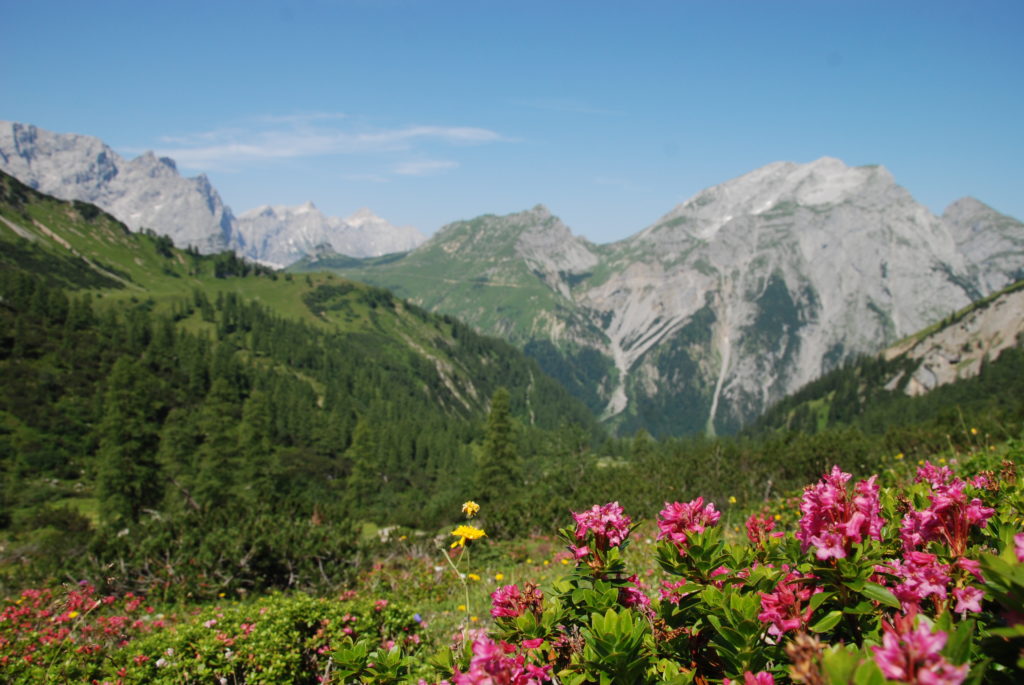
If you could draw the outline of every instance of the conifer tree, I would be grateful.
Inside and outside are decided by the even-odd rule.
[[[377,437],[373,429],[364,417],[359,417],[353,432],[353,442],[346,454],[351,463],[351,471],[348,482],[348,499],[350,503],[350,510],[353,514],[367,516],[366,510],[376,499],[375,495],[382,485],[381,478]]]
[[[483,451],[477,469],[474,496],[483,502],[492,502],[503,496],[517,493],[522,484],[523,479],[522,466],[517,449],[515,432],[510,407],[510,393],[505,387],[499,387],[492,396],[490,410],[486,421]]]
[[[99,443],[96,478],[101,517],[106,524],[123,525],[137,521],[144,508],[157,506],[162,492],[156,455],[159,442],[159,415],[162,409],[159,390],[159,379],[147,373],[143,367],[128,357],[121,357],[114,365],[109,376],[103,406],[103,417],[98,429]]]

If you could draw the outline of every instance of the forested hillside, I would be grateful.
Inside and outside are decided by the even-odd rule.
[[[367,563],[376,526],[391,529],[391,535],[429,536],[450,521],[460,502],[474,498],[487,508],[489,535],[527,535],[597,502],[617,500],[640,516],[654,516],[662,502],[703,496],[723,507],[789,493],[834,464],[862,475],[894,455],[925,456],[938,447],[971,448],[1021,432],[1019,355],[1008,354],[975,382],[949,386],[948,394],[906,399],[914,410],[892,411],[857,378],[837,375],[835,397],[879,407],[878,423],[842,419],[849,402],[835,401],[836,417],[802,433],[794,420],[754,436],[654,440],[642,430],[630,438],[604,438],[590,413],[509,344],[479,336],[453,318],[431,315],[386,292],[326,274],[283,275],[224,254],[209,256],[178,250],[160,235],[134,234],[89,204],[57,202],[4,177],[0,222],[0,494],[0,584],[87,578],[105,587],[193,598],[280,588],[337,588]]]
[[[483,488],[516,487],[517,483],[475,483],[474,474],[492,451],[509,447],[485,441],[484,422],[496,397],[501,419],[522,432],[521,458],[529,463],[562,430],[589,443],[598,429],[586,409],[508,344],[483,337],[451,318],[431,315],[380,290],[323,275],[291,279],[225,254],[208,257],[175,249],[164,237],[132,233],[91,205],[53,201],[4,176],[0,255],[0,465],[4,481],[0,521],[14,536],[3,554],[37,571],[120,562],[141,564],[133,573],[158,573],[149,564],[158,549],[169,556],[159,572],[181,575],[180,563],[198,564],[205,574],[220,573],[225,584],[288,586],[326,575],[324,563],[350,563],[353,538],[348,521],[427,527],[438,525],[440,512]]]
[[[774,405],[746,432],[754,435],[783,430],[810,434],[841,426],[854,426],[866,432],[876,434],[929,426],[937,433],[945,426],[984,428],[1003,438],[1017,436],[1024,421],[1024,398],[1019,391],[1024,385],[1024,348],[1017,332],[1021,327],[1020,296],[1024,281],[1020,281],[955,313],[875,357],[865,357],[830,372]],[[940,385],[929,390],[921,385],[920,377]]]

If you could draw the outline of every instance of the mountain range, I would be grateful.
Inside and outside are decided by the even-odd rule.
[[[323,249],[360,258],[410,250],[426,238],[413,227],[395,227],[364,208],[346,219],[325,216],[309,203],[296,207],[259,207],[235,217],[204,174],[191,179],[180,176],[174,160],[148,152],[127,161],[99,139],[85,135],[55,133],[22,123],[0,122],[0,168],[35,189],[62,199],[89,202],[111,213],[133,230],[150,229],[169,236],[178,247],[195,246],[202,254],[231,250],[244,257],[280,268]]]
[[[621,432],[644,428],[656,434],[734,432],[782,397],[848,360],[875,352],[1024,275],[1024,225],[970,197],[956,202],[940,218],[918,203],[882,166],[851,167],[836,159],[824,158],[808,163],[777,162],[698,193],[637,234],[616,243],[597,246],[576,235],[543,206],[508,216],[486,216],[445,226],[426,243],[405,255],[356,262],[320,254],[291,267],[297,270],[335,269],[346,276],[386,287],[431,310],[457,315],[484,332],[499,335],[521,346]]]
[[[172,160],[148,153],[127,162],[95,137],[51,133],[26,124],[0,123],[0,167],[32,187],[59,197],[93,202],[136,230],[147,227],[206,253],[227,250],[262,263],[304,271],[329,270],[388,289],[429,310],[457,316],[481,332],[502,337],[520,347],[620,433],[645,429],[657,435],[734,432],[786,395],[858,355],[872,354],[1024,276],[1024,224],[972,198],[960,199],[938,217],[919,203],[881,166],[852,167],[828,157],[808,163],[777,162],[698,193],[634,236],[601,246],[576,235],[543,205],[507,216],[487,215],[446,225],[427,241],[415,228],[396,228],[364,209],[345,219],[325,216],[311,202],[297,207],[263,206],[234,217],[205,177],[182,178]]]

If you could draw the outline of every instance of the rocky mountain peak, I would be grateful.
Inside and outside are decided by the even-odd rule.
[[[998,214],[998,212],[989,206],[973,197],[967,196],[954,201],[944,211],[942,217],[947,220],[954,222],[959,222],[966,218],[969,220],[976,218],[980,215],[991,214]]]
[[[996,291],[1024,277],[1024,223],[1012,217],[1003,214],[972,197],[964,197],[951,204],[943,213],[942,220],[952,235],[958,249],[966,256],[972,280],[978,283],[980,294]]]
[[[837,205],[850,201],[863,202],[867,196],[908,194],[896,185],[892,175],[882,166],[851,167],[836,158],[824,157],[808,163],[776,162],[702,191],[675,208],[636,237],[642,240],[656,238],[659,234],[684,232],[690,238],[710,241],[723,226],[739,217],[759,215],[786,210],[790,206],[816,207]]]
[[[235,218],[205,175],[188,178],[180,176],[175,161],[148,151],[127,161],[96,137],[54,133],[26,124],[0,121],[0,168],[33,188],[66,200],[80,200],[97,204],[135,230],[147,228],[170,236],[179,247],[194,245],[203,253],[232,249],[245,257],[282,267],[324,244],[349,256],[363,257],[408,250],[423,242],[426,237],[413,227],[395,227],[367,210],[361,210],[348,220],[325,216],[311,201],[296,207],[262,205]]]
[[[381,220],[370,208],[363,207],[344,219],[349,223],[353,225],[358,225],[370,221]]]

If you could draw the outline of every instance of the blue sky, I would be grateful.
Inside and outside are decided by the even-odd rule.
[[[866,2],[658,2],[322,0],[318,1],[0,2],[5,30],[0,46],[0,118],[100,137],[126,157],[151,148],[176,159],[183,174],[206,173],[236,214],[260,204],[298,204],[312,199],[325,213],[344,216],[366,205],[390,221],[432,232],[445,223],[486,213],[504,214],[544,203],[576,232],[598,243],[625,238],[702,189],[774,161],[837,157],[851,164],[884,164],[915,197],[937,213],[960,196],[972,195],[1004,212],[1024,219],[1024,2]]]

